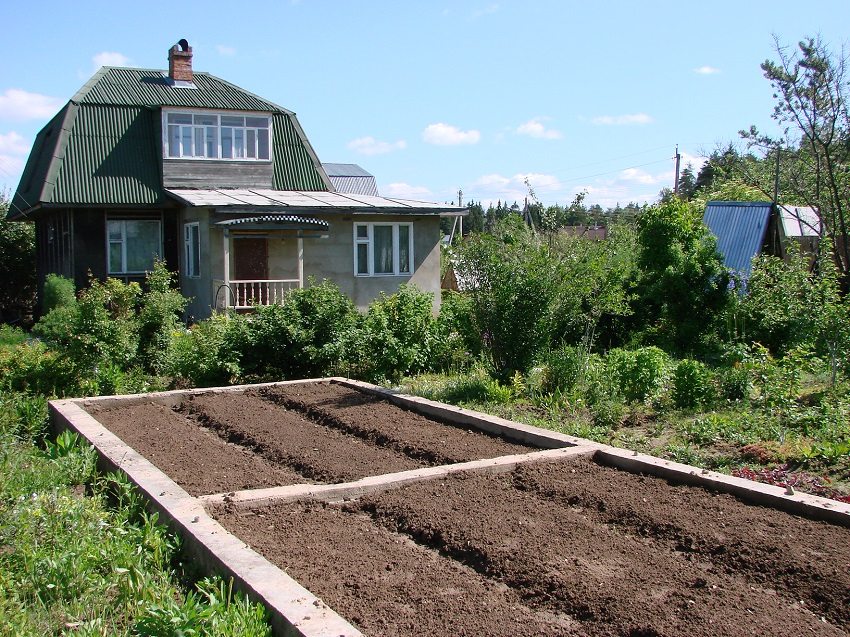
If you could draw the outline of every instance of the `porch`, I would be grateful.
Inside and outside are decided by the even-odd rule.
[[[223,277],[212,279],[214,306],[217,311],[229,309],[249,310],[258,306],[267,306],[282,303],[290,291],[304,286],[304,237],[328,232],[328,223],[314,218],[277,214],[252,217],[243,217],[218,221],[214,225],[222,229],[223,247]],[[312,233],[305,236],[305,231]]]

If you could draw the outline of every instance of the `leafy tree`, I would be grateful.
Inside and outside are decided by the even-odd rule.
[[[8,211],[9,202],[4,193],[0,193],[0,318],[3,322],[20,320],[31,312],[34,304],[36,287],[35,256],[35,236],[32,222],[6,221],[6,215]]]
[[[494,228],[494,234],[485,233],[472,236],[456,253],[457,271],[468,284],[473,301],[474,322],[494,375],[506,381],[517,371],[526,372],[538,353],[549,345],[551,326],[551,310],[558,286],[557,269],[548,249],[530,230],[519,215],[512,215]]]
[[[832,241],[835,259],[846,288],[850,283],[850,242],[842,239],[848,237],[848,207],[850,200],[850,112],[848,106],[850,87],[846,70],[847,58],[844,50],[833,52],[818,38],[808,38],[798,43],[797,49],[791,49],[775,41],[777,61],[766,60],[761,66],[765,76],[772,85],[776,102],[772,117],[781,127],[781,134],[775,137],[759,132],[755,126],[741,132],[742,137],[753,147],[775,156],[779,152],[782,189],[795,200],[819,211],[825,233]],[[769,191],[772,180],[757,177],[763,189]]]
[[[637,222],[638,271],[635,291],[634,314],[646,340],[667,348],[674,353],[687,353],[697,351],[703,346],[702,338],[708,336],[724,310],[728,299],[729,275],[716,248],[716,240],[701,220],[701,212],[692,208],[686,202],[675,199],[649,208],[640,215]]]
[[[696,189],[696,178],[694,174],[692,165],[688,164],[682,171],[679,177],[678,186],[678,194],[680,198],[686,201],[690,201],[692,199]]]

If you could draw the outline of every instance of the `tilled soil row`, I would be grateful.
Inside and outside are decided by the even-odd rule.
[[[850,632],[850,531],[844,528],[787,514],[773,509],[744,504],[730,495],[714,494],[685,486],[670,485],[661,480],[597,465],[590,460],[577,461],[570,473],[553,472],[546,466],[524,465],[512,474],[514,487],[531,492],[550,502],[582,512],[587,518],[637,538],[654,541],[718,571],[743,575],[760,587],[779,590],[797,600],[803,600],[807,608]]]
[[[446,636],[532,637],[542,635],[557,637],[585,635],[578,622],[562,614],[533,609],[524,604],[516,590],[481,575],[458,562],[377,525],[355,507],[342,508],[320,503],[298,503],[286,505],[275,505],[259,512],[224,508],[214,512],[220,522],[272,562],[276,563],[368,635],[390,637],[421,635]]]
[[[313,421],[339,430],[377,445],[394,449],[407,456],[431,465],[449,464],[507,455],[527,453],[535,448],[484,433],[476,429],[448,424],[405,409],[367,393],[335,383],[321,382],[264,388],[261,393],[264,397],[289,409],[297,410]]]
[[[569,469],[551,464],[519,467],[512,475],[457,477],[364,498],[357,506],[386,528],[397,531],[516,589],[528,605],[569,615],[583,622],[593,635],[797,635],[802,634],[847,635],[847,529],[812,522],[798,528],[799,519],[775,511],[747,506],[728,496],[713,496],[704,491],[686,487],[688,502],[675,504],[674,488],[657,479],[644,479],[651,484],[635,488],[641,477],[600,467],[585,459]],[[658,528],[676,511],[684,529],[702,527],[704,537],[725,526],[714,525],[704,506],[719,497],[724,514],[719,521],[736,527],[727,551],[695,553],[692,543],[656,539],[627,532],[619,519],[636,497],[635,507]],[[528,486],[523,474],[531,474],[541,484],[557,484],[564,498],[542,498]],[[576,490],[589,492],[598,504],[602,492],[605,505],[585,508],[570,501]],[[746,529],[760,528],[790,539],[761,547],[762,534],[749,538]],[[817,529],[811,551],[828,563],[819,569],[796,541],[809,543],[808,531]],[[787,582],[779,586],[769,576],[785,563]],[[653,500],[654,490],[667,491],[666,502]],[[818,588],[804,585],[828,577]],[[726,559],[736,553],[746,559]],[[793,587],[798,573],[801,587]]]
[[[143,404],[113,408],[92,407],[88,410],[100,422],[169,476],[191,495],[195,496],[247,489],[302,483],[306,480],[294,470],[269,463],[240,446],[229,444],[214,433],[201,427],[164,405],[152,402]]]
[[[394,450],[373,445],[359,438],[310,421],[297,413],[263,399],[254,391],[244,393],[204,394],[189,396],[179,407],[179,412],[193,417],[202,425],[209,428],[228,441],[243,446],[275,465],[287,467],[307,479],[325,483],[345,482],[376,474],[409,470],[422,467],[425,463],[410,458]]]
[[[566,462],[523,465],[507,475],[461,474],[365,497],[340,507],[303,503],[276,506],[254,512],[230,510],[217,514],[227,528],[285,569],[371,635],[535,634],[596,635],[607,637],[775,635],[848,635],[847,599],[848,530],[740,502],[733,497],[597,465],[586,458]],[[482,597],[479,605],[455,591],[471,590]],[[516,630],[511,615],[525,627]]]

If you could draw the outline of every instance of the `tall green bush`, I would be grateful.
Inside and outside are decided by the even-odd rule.
[[[607,364],[609,371],[616,380],[623,395],[628,402],[641,402],[659,398],[665,388],[665,384],[668,378],[670,369],[670,360],[668,355],[658,347],[650,346],[631,351],[619,349],[612,350],[607,356]]]
[[[455,251],[455,267],[474,302],[474,316],[476,329],[481,336],[482,346],[494,375],[502,381],[508,381],[516,371],[524,372],[528,370],[539,352],[547,347],[551,338],[553,300],[557,293],[559,280],[557,266],[548,248],[532,235],[517,215],[511,215],[497,227],[496,234],[476,234]]]

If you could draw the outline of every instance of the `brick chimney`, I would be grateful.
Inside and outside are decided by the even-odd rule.
[[[192,61],[192,50],[186,39],[181,39],[179,42],[170,48],[168,57],[169,63],[169,78],[173,81],[181,81],[190,82],[193,80]]]

